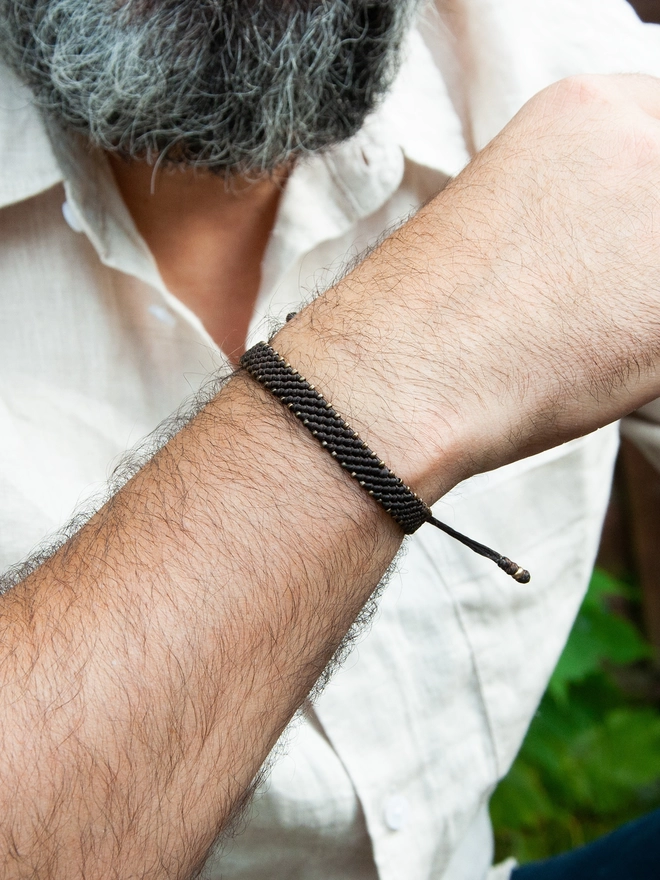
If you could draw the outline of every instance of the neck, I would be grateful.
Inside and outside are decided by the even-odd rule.
[[[231,360],[236,361],[244,351],[246,337],[261,282],[261,264],[273,225],[285,179],[285,173],[253,184],[237,178],[229,188],[223,178],[205,171],[169,169],[156,170],[142,162],[127,162],[110,155],[110,161],[119,189],[139,231],[153,254],[164,282],[168,289],[197,314],[209,333]]]

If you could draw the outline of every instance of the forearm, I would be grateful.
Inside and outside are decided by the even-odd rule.
[[[35,574],[3,597],[1,680],[2,718],[2,839],[3,877],[187,877],[223,826],[287,721],[310,689],[396,551],[400,538],[395,527],[291,421],[287,411],[247,378],[237,378],[79,533]]]

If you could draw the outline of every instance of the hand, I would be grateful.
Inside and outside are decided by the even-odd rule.
[[[445,191],[395,234],[333,292],[300,317],[317,333],[313,350],[344,351],[343,369],[361,380],[352,382],[349,399],[336,401],[385,459],[431,501],[471,472],[488,469],[583,434],[621,416],[660,393],[660,91],[660,81],[644,76],[595,77],[565,79],[536,96]],[[313,356],[296,350],[290,357],[314,374]],[[393,433],[390,413],[407,413]],[[429,468],[430,459],[444,462],[441,471]],[[370,299],[355,304],[366,285]],[[281,334],[289,352],[288,328]],[[326,371],[318,381],[333,383]]]

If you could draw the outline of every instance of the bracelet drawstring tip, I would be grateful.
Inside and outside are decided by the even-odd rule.
[[[530,572],[523,568],[513,561],[506,557],[501,557],[497,562],[498,566],[508,575],[521,584],[526,584],[530,582],[531,578]]]

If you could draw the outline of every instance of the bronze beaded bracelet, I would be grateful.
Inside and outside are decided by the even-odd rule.
[[[290,409],[293,414],[331,455],[397,523],[406,534],[411,534],[427,521],[479,554],[493,561],[505,572],[522,584],[530,582],[530,573],[502,555],[460,533],[435,518],[430,507],[396,476],[343,419],[323,396],[267,343],[261,341],[242,356],[239,362],[254,378]]]

